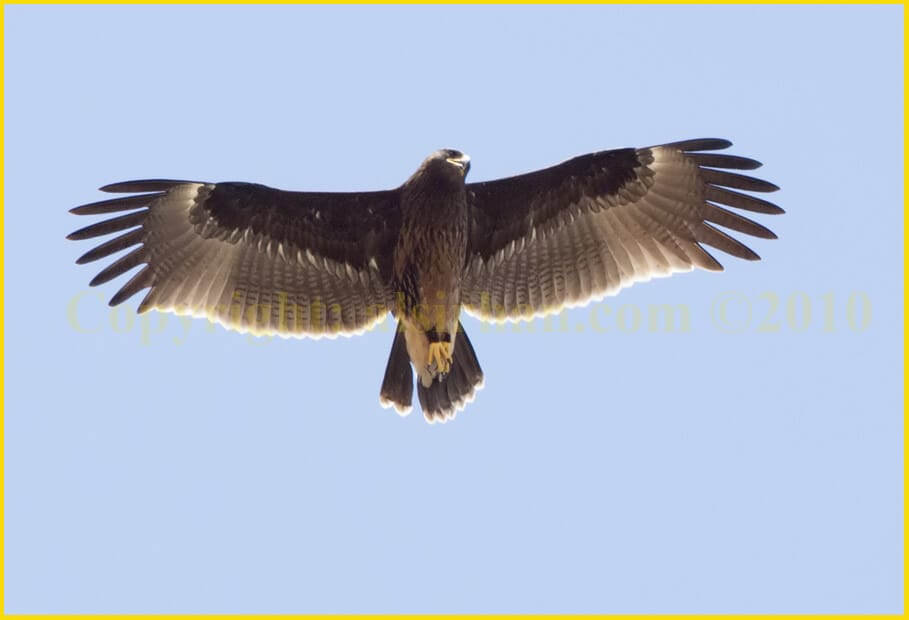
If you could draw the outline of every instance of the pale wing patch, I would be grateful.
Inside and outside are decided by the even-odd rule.
[[[340,336],[347,337],[361,335],[382,323],[387,318],[387,313],[376,316],[372,321],[365,323],[362,327],[351,329],[335,327],[320,331],[307,332],[293,331],[277,325],[263,327],[239,320],[229,314],[193,310],[186,307],[174,307],[163,308],[154,307],[154,309],[182,316],[190,316],[194,318],[207,319],[231,331],[235,331],[244,334],[250,334],[258,337],[277,336],[284,339],[296,338],[317,340],[322,338],[333,339]],[[243,316],[238,311],[237,315]]]

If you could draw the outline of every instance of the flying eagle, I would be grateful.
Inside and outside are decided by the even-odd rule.
[[[148,288],[137,312],[152,309],[208,318],[239,332],[305,337],[361,333],[392,313],[398,323],[380,392],[381,403],[405,414],[411,410],[415,369],[420,403],[427,421],[446,421],[471,400],[484,378],[474,350],[459,320],[461,309],[485,321],[528,319],[612,295],[635,282],[698,268],[717,271],[723,268],[702,246],[709,246],[745,260],[759,260],[759,255],[714,225],[756,237],[775,239],[771,230],[723,207],[767,214],[783,213],[781,208],[746,192],[771,192],[779,189],[771,183],[726,170],[751,170],[762,165],[755,160],[712,152],[732,145],[723,139],[697,139],[643,148],[622,148],[583,155],[545,169],[492,181],[466,183],[471,159],[459,151],[444,148],[431,154],[408,180],[394,190],[351,193],[293,192],[242,182],[213,183],[173,180],[130,181],[104,186],[100,191],[131,194],[71,209],[78,216],[128,212],[74,231],[68,239],[79,240],[119,233],[75,261],[82,265],[133,247],[90,281],[94,287],[143,265],[109,301],[114,306]]]

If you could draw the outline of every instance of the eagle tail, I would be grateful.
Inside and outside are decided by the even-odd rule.
[[[414,379],[409,356],[407,351],[404,331],[400,323],[397,327],[380,392],[380,402],[385,407],[394,407],[397,412],[404,416],[411,411],[412,404],[413,385]]]
[[[484,377],[474,350],[463,326],[459,323],[454,347],[450,372],[442,377],[436,377],[428,387],[418,381],[417,388],[419,400],[425,416],[430,423],[438,421],[444,422],[454,417],[456,413],[472,400],[476,391],[482,388]]]

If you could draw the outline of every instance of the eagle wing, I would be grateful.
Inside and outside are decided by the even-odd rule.
[[[357,333],[385,317],[393,299],[389,287],[391,253],[400,223],[397,192],[335,193],[288,192],[250,183],[207,183],[167,180],[129,181],[106,186],[101,191],[135,194],[73,208],[79,216],[128,212],[70,233],[68,239],[87,239],[115,233],[120,234],[84,254],[76,262],[87,263],[133,248],[100,272],[90,283],[100,285],[140,265],[145,265],[110,299],[114,306],[149,288],[137,311],[153,309],[207,317],[237,331],[288,336],[315,336]]]
[[[617,149],[580,156],[550,168],[523,175],[467,185],[470,219],[468,254],[461,294],[466,311],[483,319],[496,321],[524,319],[602,298],[638,281],[696,268],[721,271],[722,265],[702,247],[706,245],[747,260],[760,259],[756,253],[712,224],[760,238],[776,238],[770,230],[721,206],[768,214],[783,213],[781,208],[757,197],[735,191],[768,192],[779,189],[773,184],[722,169],[755,169],[762,164],[751,159],[708,152],[732,146],[726,139],[699,139],[639,149]]]

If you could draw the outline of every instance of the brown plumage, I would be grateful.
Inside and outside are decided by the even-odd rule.
[[[466,258],[468,226],[468,209],[464,179],[469,169],[469,158],[454,150],[440,150],[429,157],[402,187],[400,193],[401,231],[393,252],[392,289],[400,295],[394,311],[399,320],[399,331],[403,333],[408,356],[416,369],[419,383],[418,390],[424,411],[431,410],[429,392],[435,382],[441,388],[452,371],[458,373],[458,368],[451,369],[451,360],[457,337],[461,302],[461,278]],[[380,394],[383,403],[393,405],[404,411],[409,404],[396,401],[389,386],[384,385]]]
[[[722,269],[704,245],[750,261],[759,258],[751,249],[717,227],[762,238],[775,238],[768,229],[725,207],[765,214],[783,213],[779,207],[745,192],[771,192],[777,186],[727,170],[749,170],[761,165],[754,160],[712,152],[731,146],[726,140],[702,139],[636,149],[618,149],[583,155],[546,169],[494,181],[465,183],[470,159],[456,150],[439,150],[428,158],[408,181],[394,190],[357,193],[288,192],[248,183],[208,183],[162,180],[128,182],[105,186],[103,191],[133,194],[72,209],[77,215],[119,215],[71,233],[70,240],[118,234],[77,259],[83,264],[129,250],[91,280],[94,286],[139,268],[111,299],[113,306],[146,289],[137,311],[153,309],[207,317],[232,329],[254,333],[314,337],[358,333],[392,313],[399,322],[380,393],[382,403],[407,413],[411,406],[415,368],[420,402],[427,420],[448,420],[471,399],[484,378],[472,346],[458,320],[461,308],[482,319],[496,321],[525,319],[614,294],[631,283],[695,268]]]

